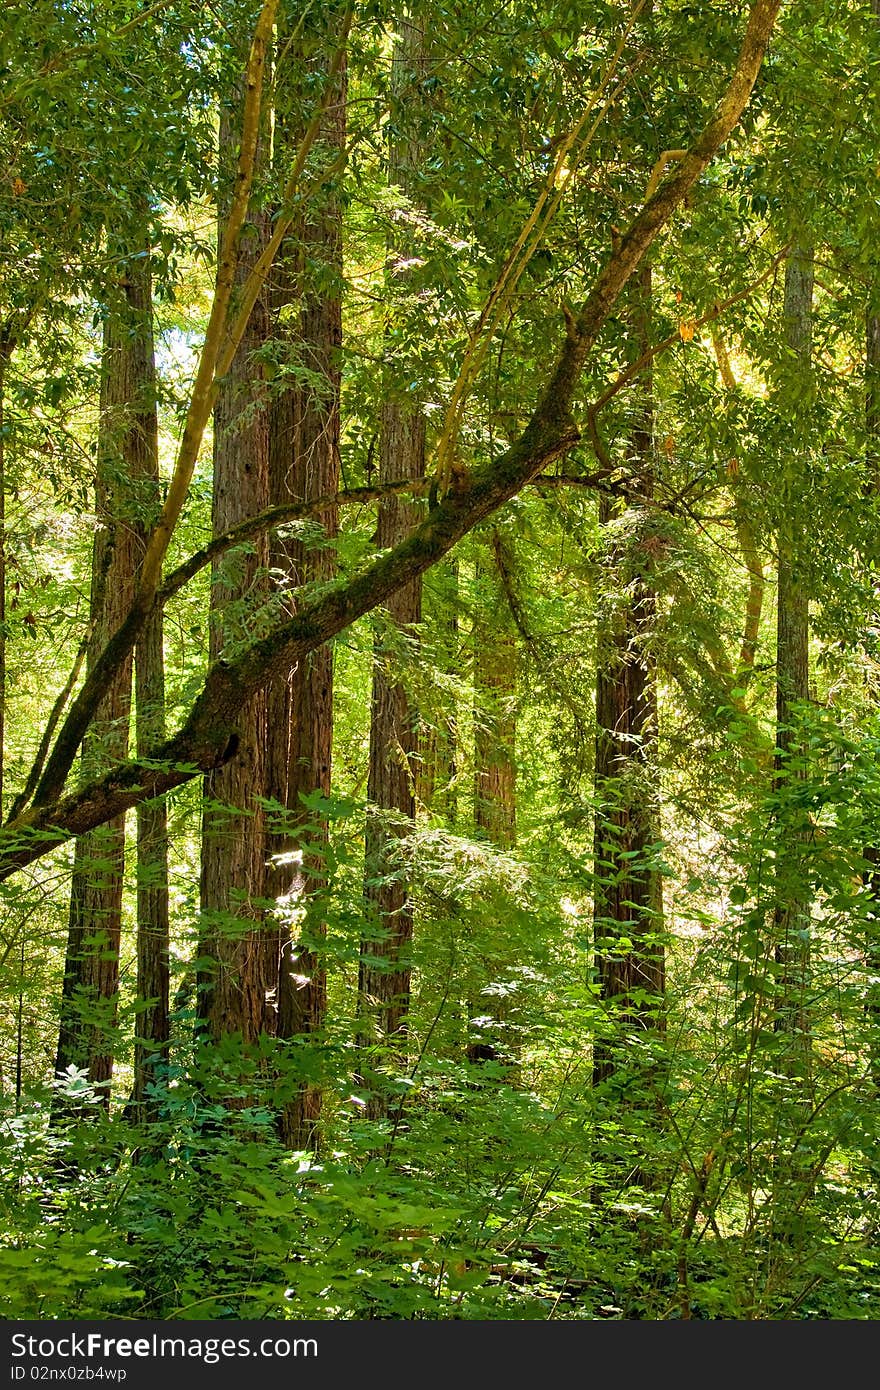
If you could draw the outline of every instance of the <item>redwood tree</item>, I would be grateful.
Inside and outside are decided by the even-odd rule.
[[[311,65],[329,85],[318,150],[324,169],[322,186],[313,193],[302,223],[292,230],[274,277],[274,335],[301,369],[305,384],[288,385],[274,395],[270,409],[270,496],[273,506],[297,501],[307,504],[335,495],[339,485],[340,396],[342,331],[342,263],[341,208],[334,184],[345,148],[347,79],[344,61],[333,75],[313,50]],[[284,811],[270,827],[268,850],[272,860],[268,895],[280,904],[280,971],[278,987],[278,1036],[285,1039],[306,1039],[319,1034],[326,1013],[326,967],[320,950],[324,930],[319,908],[308,904],[321,883],[323,865],[321,851],[306,853],[300,845],[326,842],[326,823],[303,806],[303,797],[330,794],[333,720],[333,651],[328,643],[293,665],[269,687],[266,795]],[[337,508],[331,504],[311,510],[309,533],[303,536],[272,535],[270,563],[281,604],[290,614],[297,611],[297,590],[330,579],[336,571],[332,541],[337,531]],[[281,1111],[281,1137],[291,1148],[315,1143],[322,1096],[317,1084],[302,1084]],[[280,116],[278,142],[282,161],[296,145],[294,117],[289,112]],[[306,906],[301,931],[291,930],[289,910]]]
[[[373,1025],[380,1039],[401,1039],[405,1032],[410,993],[410,946],[413,930],[413,908],[405,845],[415,817],[415,786],[418,752],[418,718],[403,681],[393,668],[393,643],[387,648],[379,631],[374,657],[370,726],[365,896],[377,933],[362,943],[358,983],[360,1011]],[[380,411],[379,484],[421,479],[425,471],[425,418],[420,401],[394,390],[389,381],[390,392]],[[405,131],[420,101],[426,58],[424,20],[414,11],[398,20],[399,40],[394,53],[392,83],[396,114]],[[422,578],[416,574],[388,596],[385,613],[404,641],[415,641],[421,616]],[[380,502],[376,540],[378,547],[392,549],[409,535],[421,515],[419,505],[396,496]],[[388,154],[389,183],[412,195],[420,154],[420,142],[411,132],[392,139]],[[406,242],[395,238],[389,248],[388,273],[399,289],[406,281]]]
[[[211,1038],[238,1033],[245,1043],[253,1043],[265,1031],[274,1031],[274,1011],[277,982],[277,944],[265,921],[265,860],[266,694],[263,688],[249,695],[239,720],[235,757],[206,773],[204,788],[201,876],[202,940],[200,946],[199,1013]],[[266,508],[269,500],[269,415],[258,352],[267,344],[270,327],[266,294],[259,293],[226,376],[221,380],[214,415],[214,452],[212,524],[216,535]],[[239,553],[234,573],[221,564],[214,567],[211,586],[209,647],[212,661],[218,661],[246,641],[250,619],[243,618],[243,604],[261,602],[265,590],[268,555],[266,535],[258,535],[246,556]],[[260,207],[251,207],[235,272],[239,295],[268,238],[269,217]],[[228,189],[235,163],[236,125],[227,109],[220,118],[220,175]],[[264,128],[257,160],[258,169],[265,164],[266,132]]]
[[[116,278],[108,284],[104,314],[96,499],[97,524],[93,543],[88,661],[90,665],[122,622],[132,605],[138,561],[139,483],[155,469],[155,378],[152,345],[150,280],[144,250],[131,237],[123,241],[110,232],[107,242],[116,259]],[[109,1103],[108,1084],[112,1076],[118,987],[124,863],[125,815],[122,811],[76,842],[56,1070],[61,1075],[72,1065],[87,1070],[90,1081],[105,1086],[104,1099]],[[129,653],[108,684],[83,749],[84,780],[125,759],[128,751],[132,663]]]

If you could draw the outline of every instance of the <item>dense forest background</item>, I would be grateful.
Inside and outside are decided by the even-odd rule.
[[[880,0],[721,3],[494,0],[290,4],[285,0],[29,0],[0,17],[0,1169],[0,1309],[5,1318],[872,1319],[880,1287],[880,260]]]

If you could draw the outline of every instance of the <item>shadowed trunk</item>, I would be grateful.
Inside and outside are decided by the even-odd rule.
[[[378,640],[375,653],[372,690],[366,840],[366,878],[365,895],[379,929],[377,939],[363,942],[358,989],[364,1014],[373,1018],[380,1037],[404,1034],[410,987],[409,945],[412,939],[413,915],[405,848],[415,817],[414,789],[418,748],[417,716],[402,682],[395,678],[393,652],[389,654]],[[381,480],[420,476],[424,467],[424,419],[416,412],[390,403],[383,409]],[[418,520],[418,506],[394,498],[379,504],[378,546],[393,547]],[[386,613],[403,635],[411,639],[421,616],[421,579],[417,579],[401,587],[388,601]]]
[[[157,1115],[159,1100],[154,1090],[167,1059],[169,1036],[169,915],[167,811],[164,798],[137,806],[137,1010],[135,1018],[134,1079],[131,1102],[133,1115],[141,1124]],[[144,386],[136,456],[131,458],[132,478],[138,490],[138,512],[135,537],[139,560],[161,505],[151,274],[146,256],[133,263],[129,296],[138,314],[140,369]],[[137,754],[144,755],[165,737],[165,691],[162,611],[157,609],[148,620],[135,649],[135,725]]]
[[[154,438],[155,387],[151,346],[149,287],[144,288],[144,269],[134,256],[109,291],[104,324],[96,501],[97,520],[93,548],[90,612],[92,627],[87,662],[92,662],[131,608],[139,553],[136,541],[141,501],[137,486]],[[76,842],[56,1070],[61,1075],[72,1065],[87,1070],[91,1082],[105,1085],[104,1102],[109,1103],[109,1082],[112,1076],[118,986],[124,862],[125,817],[122,813]],[[128,752],[132,662],[130,655],[115,672],[83,747],[82,773],[85,780],[112,764],[124,760]]]
[[[6,486],[5,412],[6,372],[12,349],[5,330],[0,337],[0,823],[3,818],[3,803],[5,764],[6,675]]]
[[[333,721],[333,652],[326,644],[295,665],[269,689],[266,794],[288,812],[269,831],[269,856],[277,856],[269,871],[269,896],[279,902],[280,957],[278,1035],[287,1040],[318,1035],[326,1015],[326,969],[321,950],[325,929],[319,913],[308,901],[323,880],[323,857],[320,851],[298,859],[300,842],[326,844],[327,822],[303,807],[302,798],[317,792],[330,795]],[[342,324],[342,266],[341,211],[331,174],[325,187],[312,196],[308,221],[298,230],[299,246],[291,237],[275,284],[276,334],[288,342],[312,377],[309,385],[284,389],[271,403],[270,488],[273,505],[293,500],[311,501],[337,491],[340,477],[339,445]],[[292,539],[273,535],[270,562],[285,608],[296,613],[296,588],[329,580],[335,572],[335,549],[322,541],[337,534],[337,508],[330,507],[315,513],[305,533]],[[322,1093],[317,1085],[304,1083],[282,1109],[279,1127],[284,1144],[293,1149],[316,1145]],[[345,149],[347,84],[344,64],[325,113],[320,142],[331,161]],[[305,913],[297,927],[284,912]]]
[[[500,564],[510,570],[512,562],[500,534],[495,530],[492,535],[493,554],[491,558],[481,550],[477,564],[478,608],[473,628],[474,660],[475,731],[474,826],[500,848],[512,847],[516,842],[516,709],[518,659],[514,622],[508,613],[504,590],[498,573]]]
[[[788,467],[787,498],[790,510],[779,526],[778,547],[776,742],[777,746],[775,788],[784,801],[791,797],[791,805],[779,808],[782,830],[776,868],[775,952],[777,967],[777,992],[776,1031],[791,1036],[791,1046],[782,1062],[794,1074],[809,1073],[811,1045],[808,999],[810,964],[810,907],[803,880],[802,847],[811,835],[804,809],[797,804],[797,786],[808,778],[806,750],[798,723],[798,706],[809,700],[809,604],[801,545],[801,521],[791,514],[804,495],[806,476],[804,458],[796,453]],[[813,249],[798,245],[790,254],[786,267],[784,310],[786,344],[798,371],[805,375],[810,369],[812,319]],[[798,449],[798,433],[795,429],[794,449]]]
[[[657,702],[650,644],[657,603],[651,581],[651,538],[649,534],[611,545],[606,564],[611,610],[600,622],[597,637],[594,887],[594,932],[597,974],[603,999],[610,1005],[611,1040],[597,1039],[594,1049],[594,1081],[598,1084],[612,1079],[620,1064],[617,1037],[632,1031],[662,1035],[664,1028],[665,957],[662,933],[662,881],[650,862],[658,836],[652,769],[657,735]],[[629,450],[633,478],[626,504],[632,510],[643,508],[654,496],[653,381],[649,366],[638,380],[635,424]],[[633,278],[632,355],[637,359],[650,343],[652,272],[648,264]],[[617,504],[604,497],[600,502],[600,522],[607,525],[617,514]]]
[[[406,848],[415,817],[415,784],[418,754],[417,713],[394,669],[395,656],[377,636],[373,669],[365,858],[365,895],[369,919],[376,924],[376,936],[362,941],[358,984],[360,1016],[371,1025],[362,1036],[399,1042],[402,1052],[410,1001],[410,947],[413,931],[413,912]],[[392,75],[394,128],[410,132],[391,136],[388,158],[389,182],[410,197],[416,196],[420,143],[412,123],[424,98],[420,84],[425,71],[425,34],[422,21],[411,15],[398,20]],[[380,419],[380,484],[425,475],[425,419],[418,397],[407,399],[396,396],[384,401]],[[380,503],[376,538],[379,548],[393,547],[413,529],[422,514],[418,505],[392,496]],[[419,576],[397,590],[386,603],[386,615],[405,641],[413,641],[421,616],[422,583]],[[403,234],[389,245],[388,272],[392,292],[405,293],[411,275],[406,264],[407,238]],[[380,1090],[373,1090],[369,1104],[372,1115],[382,1114],[387,1103]]]
[[[868,287],[868,301],[865,318],[865,406],[867,491],[875,496],[880,490],[880,276],[875,275]],[[870,905],[865,955],[869,978],[880,981],[880,849],[874,844],[865,848],[865,858],[869,867],[863,877],[870,894]],[[870,1026],[870,1057],[871,1075],[875,1091],[880,1092],[880,984],[874,983],[868,985],[866,1005]],[[870,0],[869,11],[875,21],[880,21],[880,0]],[[873,580],[875,599],[880,607],[880,584],[875,576]],[[880,37],[880,22],[875,31]],[[877,623],[876,612],[872,622]]]
[[[199,971],[199,1015],[210,1039],[237,1033],[246,1044],[255,1042],[263,1031],[275,1032],[277,949],[274,933],[264,926],[265,866],[265,818],[266,694],[261,690],[248,699],[237,725],[235,757],[205,777],[202,840],[201,897],[202,937],[199,954],[205,963]],[[215,536],[268,505],[268,417],[261,371],[255,355],[270,336],[265,296],[259,296],[231,366],[221,385],[214,413],[214,465],[212,521]],[[247,554],[213,568],[210,607],[210,657],[213,662],[243,643],[265,588],[268,547],[265,537],[257,537]],[[241,286],[268,237],[268,216],[253,208],[244,231],[235,282]],[[235,161],[234,128],[227,110],[221,117],[220,144],[221,176],[228,182]]]
[[[472,633],[474,676],[474,828],[500,850],[512,849],[516,843],[516,752],[518,656],[515,623],[508,596],[515,582],[513,554],[499,531],[494,528],[488,538],[491,548],[479,544],[476,571],[477,587],[476,608]],[[506,997],[484,991],[520,962],[505,942],[503,926],[497,926],[492,943],[479,953],[477,986],[468,1002],[471,1036],[466,1050],[469,1061],[509,1059],[516,1050],[509,1038],[509,1011]]]
[[[456,711],[454,697],[444,691],[431,723],[422,720],[419,730],[419,748],[416,796],[419,805],[444,818],[450,828],[455,828],[458,809],[458,744]],[[454,555],[441,567],[435,592],[437,605],[432,615],[436,630],[442,634],[442,663],[447,672],[455,672],[461,658],[459,628],[459,566]]]

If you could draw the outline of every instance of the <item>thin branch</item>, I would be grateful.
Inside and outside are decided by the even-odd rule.
[[[167,575],[156,595],[156,606],[163,606],[198,573],[230,550],[268,531],[300,520],[304,520],[331,508],[349,505],[364,505],[393,496],[404,495],[423,497],[430,493],[430,479],[405,479],[380,485],[349,488],[304,502],[295,501],[270,508],[244,521],[234,528],[213,539]],[[614,485],[609,483],[604,471],[583,475],[561,474],[539,474],[529,482],[542,490],[569,487],[579,487],[593,490],[614,489]]]
[[[732,460],[730,475],[731,490],[734,497],[734,517],[737,538],[749,577],[749,591],[746,604],[739,661],[744,680],[748,678],[753,668],[764,598],[765,576],[752,525],[742,498],[741,489],[737,481],[736,460]],[[735,376],[723,336],[718,328],[713,327],[711,331],[713,346],[724,388],[728,392],[734,391],[737,385]]]
[[[481,311],[478,321],[469,334],[466,350],[453,388],[435,453],[438,488],[442,492],[449,484],[460,424],[467,399],[481,369],[498,324],[526,268],[542,242],[585,154],[603,120],[632,76],[633,65],[608,98],[604,100],[621,60],[630,34],[646,1],[637,0],[597,89],[590,97],[578,120],[560,143],[539,195],[503,265]],[[588,118],[601,102],[600,108],[588,131],[584,134]]]
[[[92,630],[91,623],[82,639],[69,675],[53,706],[47,722],[33,763],[23,788],[13,801],[7,820],[11,822],[15,820],[29,803],[40,777],[50,745],[60,718],[78,679],[87,652]]]
[[[156,594],[156,604],[162,606],[203,569],[231,549],[280,526],[309,518],[331,508],[348,504],[364,504],[402,493],[423,496],[428,492],[427,480],[404,480],[373,487],[360,487],[327,494],[308,501],[294,501],[276,506],[247,519],[234,528],[215,538],[168,574]]]
[[[593,418],[622,390],[632,382],[658,356],[664,353],[681,341],[680,336],[677,332],[650,348],[624,370],[589,407],[589,416]],[[748,287],[723,301],[715,303],[710,311],[694,321],[695,329],[714,322],[732,306],[752,296],[775,272],[790,250],[789,242],[773,259],[765,271]]]
[[[265,0],[252,39],[245,75],[241,141],[237,168],[216,271],[214,297],[176,461],[161,515],[148,542],[140,573],[138,595],[141,602],[151,599],[160,579],[162,563],[189,490],[200,447],[217,394],[217,376],[228,370],[228,361],[221,368],[221,359],[234,356],[235,346],[229,352],[230,336],[227,321],[234,285],[240,239],[247,215],[255,172],[261,125],[262,97],[267,57],[279,0]],[[251,308],[244,317],[240,310],[235,325],[241,340]]]

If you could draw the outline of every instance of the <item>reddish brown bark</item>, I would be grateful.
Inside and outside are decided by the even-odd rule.
[[[794,783],[806,781],[808,772],[803,741],[798,725],[798,706],[809,700],[809,598],[804,572],[800,522],[785,516],[778,533],[776,744],[776,787],[785,796]],[[778,895],[775,920],[778,1003],[775,1022],[778,1031],[792,1035],[792,1047],[784,1063],[793,1073],[808,1073],[811,1047],[808,999],[810,964],[809,926],[810,912],[803,885],[800,847],[811,834],[805,815],[795,804],[786,815],[787,831],[779,847],[776,867]],[[784,311],[786,344],[800,373],[810,370],[812,326],[813,256],[811,248],[796,247],[789,256],[786,268]],[[798,431],[795,427],[791,472],[803,477],[803,460],[798,455]]]
[[[280,322],[275,331],[286,336],[313,378],[313,384],[284,391],[274,399],[271,410],[270,487],[273,506],[292,501],[311,502],[337,492],[340,474],[339,450],[342,324],[341,282],[342,272],[341,210],[331,184],[312,200],[308,222],[298,230],[300,245],[296,254],[290,247],[277,282],[276,310],[282,314],[303,295],[293,326]],[[270,831],[268,854],[286,856],[302,842],[297,825],[308,824],[307,841],[326,841],[327,825],[304,808],[302,798],[315,792],[330,795],[333,721],[333,653],[325,644],[294,664],[270,687],[266,793],[288,812]],[[326,1013],[326,967],[320,950],[325,928],[318,912],[307,906],[301,928],[294,931],[284,917],[284,901],[299,908],[321,885],[323,862],[319,851],[302,862],[276,861],[270,872],[270,897],[281,900],[279,952],[278,1035],[287,1040],[319,1033]],[[314,512],[309,539],[273,537],[270,561],[287,610],[296,613],[296,588],[330,579],[335,571],[334,548],[320,541],[337,533],[337,508],[332,504]],[[317,1086],[302,1085],[280,1115],[282,1140],[293,1149],[316,1144],[322,1094]],[[338,156],[345,148],[347,80],[343,64],[326,111],[319,144]],[[320,268],[321,292],[307,281],[304,264]]]
[[[201,882],[202,941],[200,945],[199,1014],[211,1039],[237,1033],[245,1043],[254,1043],[262,1032],[275,1030],[274,1006],[277,983],[277,954],[272,933],[264,924],[265,870],[265,816],[262,800],[265,790],[266,694],[262,688],[249,694],[238,721],[236,757],[206,775],[204,789]],[[258,298],[233,362],[220,388],[214,414],[214,464],[212,526],[216,535],[268,506],[269,425],[264,386],[256,354],[269,338],[269,316],[265,296]],[[266,537],[254,540],[252,553],[240,559],[235,575],[225,575],[215,566],[210,601],[210,657],[215,662],[248,640],[244,606],[263,601],[268,553]],[[236,272],[238,286],[242,286],[268,236],[268,217],[255,211],[249,216]],[[228,171],[233,155],[233,130],[227,112],[221,119],[221,163]]]
[[[133,256],[110,292],[104,329],[98,469],[96,488],[97,523],[93,545],[91,606],[92,634],[87,660],[93,661],[132,606],[138,557],[137,536],[139,500],[137,481],[147,469],[155,446],[155,399],[149,276],[142,259]],[[61,1074],[71,1065],[87,1069],[90,1081],[107,1084],[112,1077],[118,983],[124,861],[125,816],[122,812],[76,842],[56,1071]],[[127,757],[131,700],[131,656],[115,672],[83,750],[83,771],[85,778]]]
[[[657,833],[650,768],[657,736],[657,703],[650,643],[657,601],[650,581],[651,557],[649,541],[637,541],[635,556],[622,545],[611,546],[606,564],[612,612],[599,625],[597,640],[594,873],[594,931],[597,973],[603,998],[612,1008],[613,1034],[634,1030],[662,1031],[665,965],[660,904],[661,882],[650,861]],[[650,502],[654,486],[653,387],[650,363],[639,378],[637,419],[629,447],[635,483],[627,502],[632,509]],[[650,337],[651,268],[645,264],[632,284],[633,357],[641,356]],[[594,1045],[594,1082],[605,1082],[616,1072],[618,1052],[613,1036]],[[600,522],[609,523],[617,507],[605,497],[600,503]],[[629,585],[618,578],[624,566],[636,572]]]
[[[170,1036],[169,1009],[169,900],[167,810],[164,798],[137,806],[137,963],[134,1068],[132,1111],[137,1121],[144,1122],[156,1116],[159,1104],[155,1088],[167,1059]],[[138,489],[138,514],[134,530],[139,560],[143,556],[154,519],[161,505],[156,400],[156,380],[152,314],[152,287],[148,260],[144,257],[138,261],[132,275],[132,293],[137,295],[142,337],[143,403],[137,460],[132,458],[132,475]],[[158,607],[150,616],[135,649],[136,741],[138,755],[146,755],[165,735],[165,683],[162,609]]]
[[[375,937],[362,940],[358,985],[360,1011],[380,1040],[404,1038],[410,1001],[413,913],[406,845],[414,824],[418,745],[418,718],[403,681],[396,673],[394,652],[386,650],[380,635],[376,639],[372,682],[367,821],[365,839],[365,896],[369,920],[376,926]],[[422,478],[425,466],[425,419],[418,399],[405,399],[398,393],[386,400],[380,413],[380,484]],[[425,65],[425,32],[420,21],[402,15],[397,24],[399,39],[393,58],[392,82],[404,127],[422,100],[419,84]],[[376,540],[380,548],[393,548],[413,530],[420,516],[419,505],[396,496],[380,502]],[[405,641],[414,641],[421,618],[422,584],[419,574],[388,597],[386,615]],[[418,138],[411,132],[392,139],[389,149],[389,182],[412,196],[419,153]],[[406,238],[396,238],[389,246],[388,276],[395,289],[405,288],[409,277],[400,264]],[[385,1101],[377,1088],[369,1101],[373,1114],[381,1114]]]
[[[508,611],[503,587],[497,570],[501,563],[510,569],[511,561],[497,532],[493,536],[493,555],[480,552],[477,571],[479,606],[473,629],[474,665],[474,740],[475,744],[474,825],[499,847],[512,847],[516,842],[516,713],[518,656],[514,623]]]
[[[413,915],[405,848],[415,818],[415,781],[418,746],[417,715],[401,679],[395,678],[393,657],[377,642],[374,663],[371,709],[367,823],[365,849],[366,876],[365,895],[377,927],[377,938],[363,942],[359,976],[359,994],[364,1015],[371,1018],[381,1037],[388,1038],[403,1033],[409,1005],[410,975],[409,947],[413,930]],[[390,482],[395,476],[419,476],[424,466],[424,419],[418,412],[390,404],[383,409],[380,475]],[[418,516],[417,505],[394,498],[380,504],[377,537],[379,547],[392,547],[411,530]],[[421,616],[421,578],[400,587],[387,602],[387,615],[406,638],[412,640]]]

